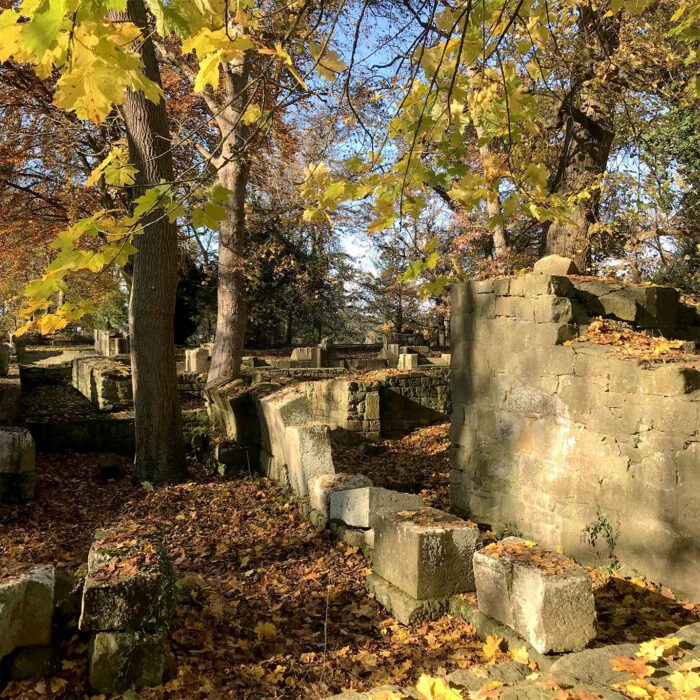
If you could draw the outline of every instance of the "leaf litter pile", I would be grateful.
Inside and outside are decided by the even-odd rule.
[[[599,345],[607,346],[610,353],[620,357],[652,362],[667,361],[681,362],[685,364],[694,365],[700,362],[697,352],[690,349],[692,344],[687,341],[667,338],[631,328],[627,323],[599,317],[593,320],[582,335],[571,341],[566,341],[564,345],[571,345],[578,342],[588,342]]]
[[[414,685],[423,673],[439,678],[454,670],[479,667],[524,655],[518,648],[505,655],[497,638],[479,641],[471,624],[450,615],[411,629],[400,625],[367,595],[364,585],[369,563],[357,550],[318,531],[300,516],[296,504],[278,484],[262,478],[213,481],[202,474],[185,484],[151,491],[131,484],[127,461],[123,478],[104,482],[95,475],[96,455],[49,454],[37,456],[38,484],[36,500],[28,505],[0,509],[0,570],[28,563],[53,563],[70,572],[81,571],[97,528],[117,526],[159,531],[177,572],[178,603],[172,630],[173,662],[171,675],[163,687],[138,691],[142,698],[320,698],[346,689],[365,690],[386,683]],[[644,582],[612,578],[597,571],[595,581],[602,642],[652,639],[698,619],[697,610]],[[382,453],[369,457],[349,448],[343,448],[346,458],[357,453],[364,461],[355,465],[381,483],[394,472],[401,479],[415,480],[429,504],[444,507],[447,468],[447,425],[422,429],[400,440],[386,441]],[[90,698],[86,685],[87,637],[78,631],[75,611],[60,616],[61,669],[55,677],[11,682],[0,696],[18,698]]]

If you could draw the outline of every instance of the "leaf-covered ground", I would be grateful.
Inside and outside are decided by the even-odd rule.
[[[222,483],[202,475],[183,485],[151,491],[132,485],[128,471],[117,481],[103,482],[94,474],[95,455],[39,455],[37,500],[28,506],[0,509],[0,569],[12,562],[52,562],[74,571],[84,562],[95,528],[129,520],[157,526],[179,574],[179,598],[172,636],[174,655],[173,674],[164,687],[141,692],[143,698],[320,698],[347,688],[362,690],[388,682],[412,685],[423,672],[433,676],[506,657],[478,641],[470,624],[450,616],[412,630],[399,625],[366,595],[363,582],[369,566],[360,553],[316,530],[300,517],[296,505],[281,488],[270,480],[243,478]],[[597,576],[597,599],[601,624],[600,641],[652,638],[698,619],[694,607],[681,605],[643,583]],[[445,506],[447,467],[446,425],[424,429],[402,439],[387,442],[383,453],[369,457],[349,448],[338,451],[378,483],[413,481],[431,503]],[[87,639],[77,631],[75,619],[67,617],[62,631],[64,666],[55,678],[10,683],[3,697],[84,698]]]

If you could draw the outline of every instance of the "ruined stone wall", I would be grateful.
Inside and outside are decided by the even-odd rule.
[[[72,385],[101,410],[129,410],[133,405],[131,374],[127,361],[121,361],[117,359],[98,356],[89,356],[75,359],[72,365]]]
[[[378,438],[380,434],[380,409],[379,400],[380,382],[342,379],[317,382],[308,385],[314,420],[327,422],[333,429],[370,438]]]
[[[0,425],[13,425],[18,421],[21,392],[21,386],[19,366],[14,362],[8,360],[7,368],[4,375],[0,375]]]
[[[405,374],[388,376],[382,383],[380,392],[381,424],[381,433],[388,437],[402,435],[420,426],[430,425],[444,419],[451,411],[451,398],[449,382],[449,372],[446,368],[422,369]]]
[[[602,553],[608,554],[604,535],[612,533],[615,556],[625,565],[698,599],[700,591],[697,563],[700,559],[700,372],[692,366],[644,362],[613,355],[605,346],[571,342],[593,315],[601,314],[683,337],[698,337],[698,316],[678,303],[676,290],[642,287],[623,289],[568,278],[532,274],[520,278],[455,284],[452,303],[452,449],[451,500],[456,506],[494,527],[510,524],[530,538],[550,546],[561,545],[567,553],[590,561],[593,549],[582,541],[598,526]]]
[[[451,408],[449,380],[447,368],[427,368],[421,370],[388,375],[380,379],[364,381],[360,379],[339,379],[309,384],[314,419],[329,423],[333,428],[370,439],[381,436],[396,436],[404,434],[420,426],[427,425],[443,420],[450,414]]]

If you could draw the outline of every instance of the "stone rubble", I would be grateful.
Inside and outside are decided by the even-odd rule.
[[[98,531],[89,553],[87,571],[83,588],[82,609],[79,624],[79,630],[92,633],[89,669],[89,680],[92,691],[109,695],[124,692],[129,689],[161,684],[169,659],[168,631],[174,611],[175,599],[175,583],[171,564],[156,534],[142,534],[134,527],[125,526]]]

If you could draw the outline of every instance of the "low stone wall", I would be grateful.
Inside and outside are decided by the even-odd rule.
[[[21,389],[21,384],[19,366],[13,362],[9,362],[7,371],[5,375],[0,377],[0,425],[12,425],[16,423],[18,419],[20,407]]]
[[[691,312],[679,304],[676,290],[643,287],[628,289],[537,274],[524,277],[454,285],[452,303],[452,449],[451,500],[455,506],[494,526],[513,524],[529,537],[550,546],[561,545],[567,553],[585,561],[593,557],[592,538],[601,552],[656,580],[661,581],[697,599],[700,595],[697,563],[700,559],[700,372],[693,367],[644,362],[612,356],[604,346],[571,342],[593,315],[602,313],[644,327],[692,338],[698,326],[680,327],[679,319],[696,323]],[[608,553],[606,537],[614,550]]]
[[[202,392],[207,381],[201,376],[194,372],[183,372],[178,374],[178,386],[181,400],[194,400],[202,398]]]
[[[133,456],[135,448],[134,418],[127,417],[121,418],[105,417],[97,419],[54,420],[44,421],[28,421],[27,426],[35,441],[38,450],[42,452],[59,452],[63,451],[116,453],[122,455]]]
[[[128,359],[107,358],[99,356],[91,356],[74,359],[72,366],[72,385],[102,411],[129,410],[133,405],[131,375]]]
[[[340,435],[355,436],[372,439],[402,435],[418,427],[442,421],[451,413],[449,369],[436,367],[398,374],[391,374],[383,378],[364,381],[360,379],[339,379],[309,384],[307,388],[311,399],[314,419],[328,422]]]

